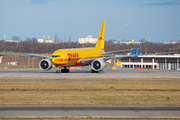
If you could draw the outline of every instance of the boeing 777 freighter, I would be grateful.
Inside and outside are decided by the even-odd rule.
[[[39,66],[42,70],[50,70],[54,65],[59,68],[58,69],[56,72],[58,73],[62,72],[63,73],[68,73],[69,71],[70,70],[66,68],[72,66],[84,66],[91,65],[91,72],[94,73],[98,73],[99,71],[104,69],[106,65],[106,61],[109,59],[116,58],[133,57],[138,55],[131,55],[115,56],[105,57],[104,55],[106,54],[119,52],[124,51],[128,51],[126,50],[122,50],[105,52],[104,49],[104,39],[105,25],[105,21],[103,21],[102,24],[99,34],[97,42],[95,47],[93,48],[85,48],[67,49],[61,49],[57,50],[53,53],[51,57],[32,54],[23,53],[4,51],[4,52],[17,54],[28,55],[34,57],[39,57],[44,58],[40,61]],[[64,69],[59,69],[62,67],[64,67]]]

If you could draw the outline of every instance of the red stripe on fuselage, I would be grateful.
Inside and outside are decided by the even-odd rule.
[[[58,67],[58,66],[62,67],[69,66],[87,66],[89,64],[76,63],[73,64],[71,63],[67,64],[53,64]]]
[[[79,62],[76,62],[81,59],[79,58],[76,59],[72,59],[72,61],[70,61],[66,60],[67,63],[62,63],[64,64],[58,63],[53,65],[58,66],[63,66],[61,67],[68,66],[86,66],[90,64],[83,64]],[[99,57],[87,57],[85,58],[80,58],[82,59],[88,59],[97,58],[101,58]],[[63,61],[63,59],[58,60],[56,61],[56,60],[55,58],[55,62],[64,62]],[[73,62],[75,63],[68,63],[70,62],[74,61]]]

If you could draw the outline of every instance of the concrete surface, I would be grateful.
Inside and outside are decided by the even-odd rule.
[[[157,107],[153,106],[0,106],[0,118],[5,118],[20,117],[24,118],[29,117],[89,117],[99,117],[118,118],[180,118],[180,106],[176,107],[177,106],[168,106],[170,107],[165,106],[161,106]]]
[[[56,73],[56,69],[52,69],[48,71],[42,71],[41,69],[37,68],[30,68],[12,69],[2,69],[1,67],[0,72],[0,77],[90,77],[106,77],[104,78],[111,77],[132,77],[143,78],[147,77],[158,78],[180,78],[180,71],[176,71],[174,70],[170,71],[166,70],[138,70],[132,69],[114,70],[106,69],[102,71],[99,72],[101,73],[90,73],[90,69],[75,69],[70,70],[70,73]]]

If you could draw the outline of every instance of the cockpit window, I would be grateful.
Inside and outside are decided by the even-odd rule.
[[[61,56],[60,55],[52,55],[52,58],[56,58]]]

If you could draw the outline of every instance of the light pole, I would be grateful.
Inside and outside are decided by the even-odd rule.
[[[127,39],[127,28],[128,30],[127,25],[126,23],[126,29],[125,27],[126,31],[126,41]]]

